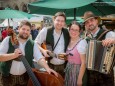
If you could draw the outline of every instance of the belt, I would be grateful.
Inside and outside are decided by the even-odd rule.
[[[55,64],[49,63],[50,65],[59,66],[64,66],[65,64],[66,63],[62,64]]]
[[[9,77],[10,76],[15,77],[19,77],[23,76],[28,75],[26,71],[24,74],[20,75],[14,75],[10,74],[8,75],[0,74],[4,77]]]
[[[15,58],[17,59],[13,59],[16,61],[22,61],[18,58]]]
[[[18,76],[20,77],[23,76],[27,75],[27,72],[23,73],[25,74],[19,75],[14,75],[10,74],[10,75],[15,77]]]

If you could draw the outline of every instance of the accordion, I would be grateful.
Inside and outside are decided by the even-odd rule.
[[[90,70],[98,71],[98,72],[106,74],[110,73],[110,72],[113,68],[115,60],[114,56],[115,52],[115,45],[114,44],[108,47],[105,47],[103,46],[101,41],[91,40],[90,40],[88,44],[88,49],[86,57],[87,65],[87,69]]]

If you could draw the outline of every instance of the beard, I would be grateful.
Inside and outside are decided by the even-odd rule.
[[[24,36],[26,34],[19,34],[19,36],[20,38],[25,40],[29,38],[29,36],[28,35]]]
[[[89,30],[92,31],[97,27],[93,25],[90,25]]]

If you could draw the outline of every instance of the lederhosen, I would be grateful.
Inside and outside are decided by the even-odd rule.
[[[12,60],[4,62],[0,62],[0,66],[1,76],[1,82],[2,86],[27,86],[28,81],[29,77],[27,73],[27,72],[21,75],[13,75],[9,73],[10,71]],[[25,57],[32,68],[34,66],[33,63],[32,59],[33,61],[33,48],[34,42],[33,41],[29,39],[26,44],[25,49]],[[9,40],[9,46],[8,53],[10,53],[14,52],[15,48],[14,47],[11,43],[11,40]],[[16,61],[18,61],[17,58]]]
[[[90,70],[87,71],[88,75],[88,85],[86,86],[114,86],[114,74],[113,70],[109,73],[111,74],[103,74],[99,72]],[[95,38],[96,39],[100,40],[101,41],[105,39],[106,33],[109,31],[104,32],[106,31],[102,29],[100,29],[100,30]],[[105,32],[105,33],[101,38],[101,35]],[[99,39],[99,37],[100,37],[100,38]]]
[[[49,28],[47,32],[46,41],[46,46],[48,44],[49,45],[50,44],[53,50],[54,44],[54,36],[53,35],[54,27],[50,28]],[[51,64],[48,60],[48,65],[53,69],[63,76],[64,78],[64,70],[66,62],[65,64],[57,65]],[[62,28],[62,32],[64,37],[64,50],[65,52],[69,43],[69,38],[70,40],[69,35],[69,33],[67,29]],[[49,60],[50,60],[50,59],[49,58]]]

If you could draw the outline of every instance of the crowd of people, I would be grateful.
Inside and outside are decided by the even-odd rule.
[[[18,59],[22,54],[26,58],[31,67],[33,67],[33,59],[35,59],[37,63],[41,65],[49,74],[54,73],[55,76],[58,77],[58,72],[64,79],[64,86],[114,86],[114,74],[113,70],[108,74],[103,74],[98,71],[92,70],[88,70],[86,64],[87,62],[86,57],[88,45],[88,42],[93,39],[102,41],[102,45],[105,46],[110,46],[111,44],[115,44],[115,32],[111,31],[107,31],[102,28],[99,27],[100,21],[101,21],[100,17],[94,15],[91,11],[88,11],[84,13],[84,25],[86,32],[86,36],[80,36],[81,30],[82,30],[81,25],[77,22],[75,20],[71,22],[68,28],[70,29],[65,28],[66,20],[66,15],[62,12],[57,12],[54,16],[53,26],[49,28],[45,27],[38,33],[39,32],[35,30],[35,24],[31,25],[30,22],[26,21],[22,21],[18,29],[17,39],[18,43],[18,48],[15,48],[15,44],[12,41],[13,34],[10,34],[10,36],[8,36],[1,42],[0,47],[0,60],[1,82],[3,86],[27,86],[27,83],[29,78],[23,63]],[[47,49],[45,49],[41,47],[43,43],[45,44]],[[30,37],[30,34],[33,34],[35,31],[35,34]],[[45,58],[48,58],[47,63],[46,62]],[[60,54],[63,55],[61,58]],[[55,54],[56,55],[51,55],[51,54]],[[81,37],[86,37],[84,38]]]

